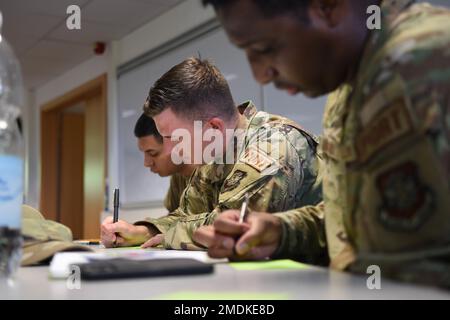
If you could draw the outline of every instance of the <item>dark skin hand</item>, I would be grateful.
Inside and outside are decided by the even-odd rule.
[[[245,223],[239,223],[239,218],[240,212],[237,210],[229,210],[221,213],[211,226],[205,226],[198,229],[193,236],[194,241],[208,248],[208,254],[214,258],[223,258],[228,257],[232,260],[258,260],[272,256],[278,247],[280,242],[282,229],[280,219],[268,213],[252,212],[247,215]]]

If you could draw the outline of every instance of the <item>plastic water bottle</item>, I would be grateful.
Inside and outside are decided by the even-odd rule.
[[[0,278],[11,278],[20,265],[22,241],[21,232],[21,206],[23,202],[23,182],[24,178],[23,167],[23,142],[21,130],[20,108],[23,104],[23,86],[19,63],[9,45],[1,34],[2,16],[0,11]]]

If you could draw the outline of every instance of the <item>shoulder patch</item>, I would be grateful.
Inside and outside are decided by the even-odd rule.
[[[241,180],[245,178],[247,176],[247,172],[245,172],[241,170],[236,170],[232,175],[231,177],[226,179],[222,190],[223,193],[231,191],[235,189],[239,186]]]
[[[261,150],[260,150],[254,146],[250,146],[245,152],[243,157],[239,160],[242,162],[249,165],[258,171],[261,172],[269,167],[275,163],[275,160],[271,157],[266,154]]]
[[[417,165],[412,162],[407,162],[390,169],[382,173],[377,177],[376,182],[377,188],[382,200],[382,204],[379,208],[379,219],[382,224],[389,229],[401,231],[413,231],[422,225],[427,219],[432,212],[433,196],[430,189],[425,186],[420,179]]]

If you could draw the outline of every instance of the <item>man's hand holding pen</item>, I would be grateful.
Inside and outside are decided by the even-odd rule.
[[[114,223],[113,221],[113,217],[107,217],[103,222],[101,226],[101,241],[104,246],[108,248],[112,247],[116,247],[135,246],[140,245],[146,242],[158,234],[151,231],[151,229],[146,226],[142,225],[134,225],[122,220]]]
[[[163,241],[163,237],[156,228],[150,225],[134,225],[122,220],[119,220],[119,208],[120,204],[119,189],[114,189],[113,209],[114,207],[113,217],[109,217],[104,220],[101,226],[101,242],[106,248],[115,247],[122,247],[142,245],[143,248],[153,247],[158,245]]]
[[[221,213],[212,225],[199,228],[194,234],[194,241],[208,248],[208,253],[211,257],[218,258],[231,257],[232,260],[250,259],[255,260],[263,259],[269,257],[274,254],[280,243],[282,230],[280,219],[268,213],[256,212],[248,212],[248,199],[245,200],[241,210],[228,210]]]

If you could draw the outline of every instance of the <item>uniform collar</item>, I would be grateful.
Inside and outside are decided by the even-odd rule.
[[[247,101],[241,104],[237,107],[239,114],[242,114],[247,120],[251,120],[252,117],[257,113],[257,109],[255,105],[254,105],[252,101]]]
[[[234,136],[238,141],[242,141],[245,145],[244,140],[246,135],[249,127],[253,119],[258,112],[256,107],[252,101],[246,101],[237,107],[239,114],[239,118],[236,127]]]

